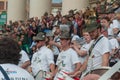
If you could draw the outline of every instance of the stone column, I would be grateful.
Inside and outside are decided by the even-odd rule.
[[[31,18],[32,17],[36,17],[41,18],[41,15],[42,17],[45,12],[46,12],[50,13],[51,9],[51,2],[53,1],[49,0],[30,0],[30,13],[29,17]]]
[[[86,7],[89,6],[89,0],[63,0],[62,5],[62,14],[67,14],[69,10],[73,9],[77,9],[77,11],[81,10],[85,10]]]
[[[26,18],[26,9],[25,11],[26,7],[26,0],[8,0],[8,11],[7,16],[8,14],[7,18],[7,22],[11,20],[14,21],[21,20],[25,20]]]
[[[4,10],[8,9],[6,7],[6,5],[7,1],[5,0],[4,1]]]

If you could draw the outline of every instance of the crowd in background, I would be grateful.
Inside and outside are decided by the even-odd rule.
[[[110,53],[110,57],[109,61],[110,65],[109,66],[111,67],[120,60],[119,48],[120,44],[120,12],[115,13],[114,11],[111,11],[107,13],[99,13],[100,7],[99,9],[99,4],[101,3],[97,3],[97,7],[92,9],[88,7],[87,6],[86,11],[83,12],[82,10],[76,11],[78,10],[70,10],[67,15],[62,15],[60,11],[58,11],[56,15],[50,14],[49,15],[46,11],[40,20],[38,17],[34,17],[29,19],[25,21],[20,20],[14,22],[10,21],[9,24],[5,24],[0,31],[0,38],[7,36],[9,36],[15,40],[16,41],[17,41],[21,48],[21,50],[25,51],[28,54],[29,58],[29,62],[25,63],[28,65],[30,65],[30,60],[32,60],[32,55],[37,52],[38,47],[35,45],[37,44],[36,42],[35,35],[36,37],[39,32],[44,32],[46,35],[45,43],[47,47],[51,49],[53,51],[54,57],[54,61],[56,62],[58,56],[62,49],[61,44],[60,37],[59,37],[61,33],[65,31],[70,33],[71,38],[70,47],[74,49],[78,54],[80,56],[82,56],[82,59],[80,59],[81,65],[85,62],[85,56],[87,55],[87,51],[89,51],[90,46],[88,45],[87,44],[92,44],[92,39],[89,33],[90,32],[86,32],[86,25],[92,23],[92,22],[96,22],[102,26],[101,31],[102,34],[107,38],[108,38],[112,47]],[[23,68],[27,68],[26,66],[22,66]],[[27,69],[28,71],[30,70],[28,69]],[[86,48],[86,44],[87,46]]]

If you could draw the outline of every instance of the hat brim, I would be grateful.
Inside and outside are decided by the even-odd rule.
[[[86,32],[91,32],[97,29],[97,25],[96,27],[90,27],[86,29]]]
[[[35,37],[33,37],[33,40],[37,41],[37,40],[41,41],[46,40],[41,38]]]
[[[91,32],[95,30],[99,27],[99,24],[96,22],[92,22],[94,23],[88,24],[86,26],[86,32]]]
[[[60,36],[60,39],[70,39],[72,37],[66,37]]]

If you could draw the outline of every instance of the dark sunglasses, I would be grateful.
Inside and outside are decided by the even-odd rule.
[[[38,40],[34,41],[37,43],[40,41]]]
[[[70,40],[67,38],[60,38],[60,40]]]

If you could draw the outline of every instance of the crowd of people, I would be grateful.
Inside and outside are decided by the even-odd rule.
[[[25,21],[19,20],[21,21],[16,21],[14,22],[10,21],[8,25],[4,25],[0,31],[0,64],[6,72],[10,80],[80,80],[78,79],[85,80],[98,80],[102,74],[93,74],[86,76],[86,74],[88,74],[92,72],[92,70],[98,69],[104,67],[111,67],[115,64],[120,61],[120,54],[119,50],[120,42],[120,11],[116,12],[112,11],[108,13],[102,13],[98,14],[97,8],[92,10],[88,7],[84,13],[81,9],[80,11],[70,10],[67,15],[62,15],[60,11],[58,11],[56,15],[50,14],[49,15],[46,11],[44,14],[41,18],[42,19],[38,19],[38,17],[31,18]],[[0,73],[0,79],[5,80],[4,74]],[[111,78],[111,80],[116,80],[120,77],[119,76],[117,77]],[[118,76],[120,74],[119,70],[118,72]]]

